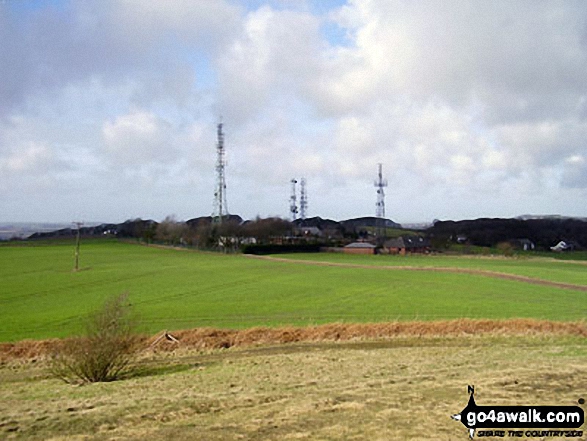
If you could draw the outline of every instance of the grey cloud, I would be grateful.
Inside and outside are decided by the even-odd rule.
[[[576,189],[587,189],[587,146],[583,150],[584,155],[574,155],[566,159],[563,171],[562,184],[564,187]]]
[[[508,150],[519,166],[542,167],[559,166],[566,158],[585,152],[585,140],[587,136],[587,122],[575,119],[557,121],[533,122],[518,124],[514,123],[497,127],[493,132],[501,144]]]
[[[74,2],[68,7],[49,4],[33,11],[17,12],[11,9],[11,2],[0,5],[0,82],[5,86],[0,89],[0,108],[6,114],[40,91],[59,89],[69,84],[99,77],[106,83],[118,83],[150,73],[159,72],[161,85],[178,71],[167,67],[175,64],[189,52],[198,51],[208,55],[221,47],[238,27],[239,9],[221,1],[179,1],[169,4],[156,1],[129,1],[94,1]],[[145,88],[144,94],[151,88]]]

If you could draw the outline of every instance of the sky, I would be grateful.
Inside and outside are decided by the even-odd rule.
[[[338,220],[376,214],[376,170],[381,162],[386,180],[385,216],[399,223],[548,214],[587,217],[587,3],[583,1],[466,0],[438,1],[351,0],[345,1],[295,0],[70,0],[0,0],[0,222],[119,222],[133,218],[161,220],[170,214],[181,220],[210,215],[214,208],[216,125],[222,117],[225,136],[228,212],[247,218],[289,215],[290,179],[307,179],[308,215]]]

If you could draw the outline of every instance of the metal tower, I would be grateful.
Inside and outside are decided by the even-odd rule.
[[[308,205],[308,201],[306,187],[306,179],[301,177],[301,181],[300,186],[301,187],[300,194],[300,218],[303,220],[307,219],[306,218]]]
[[[382,169],[382,165],[380,162],[378,165],[378,179],[374,183],[374,185],[377,189],[376,216],[377,217],[376,224],[376,234],[378,242],[382,244],[385,239],[386,235],[386,229],[384,225],[385,221],[385,195],[384,188],[387,187],[387,180],[383,179]]]
[[[385,197],[384,188],[388,186],[387,180],[383,179],[382,170],[382,165],[380,162],[378,165],[378,179],[374,183],[374,185],[377,189],[376,215],[376,217],[381,218],[385,218]]]
[[[216,183],[214,195],[214,211],[212,217],[214,223],[222,223],[223,218],[228,215],[227,203],[226,199],[225,162],[224,135],[222,130],[223,126],[223,122],[219,122],[217,126],[217,150],[216,173]]]
[[[294,177],[294,179],[291,179],[291,186],[290,207],[290,211],[292,219],[292,221],[295,221],[297,217],[298,211],[297,202],[296,191],[296,187],[297,181]]]

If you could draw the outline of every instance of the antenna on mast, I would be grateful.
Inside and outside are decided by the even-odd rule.
[[[296,191],[296,187],[297,181],[294,177],[290,182],[291,182],[291,186],[290,207],[290,211],[292,219],[292,221],[295,221],[297,217],[298,211],[297,202]]]
[[[382,165],[380,162],[378,165],[378,179],[374,183],[374,185],[377,189],[376,216],[378,218],[376,222],[377,224],[377,235],[380,239],[384,237],[386,230],[384,226],[385,218],[385,195],[384,188],[388,186],[387,180],[383,179],[382,169]]]
[[[308,202],[306,186],[306,180],[305,178],[301,178],[300,187],[301,187],[300,194],[300,218],[305,221],[307,214]]]
[[[213,222],[216,223],[221,224],[224,217],[228,216],[228,213],[226,197],[226,189],[225,170],[226,164],[225,159],[224,138],[222,118],[220,116],[220,120],[217,126],[217,145],[216,150],[217,150],[216,173],[216,182],[214,196],[214,211],[212,217]]]

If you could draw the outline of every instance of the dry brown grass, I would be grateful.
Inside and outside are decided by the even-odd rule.
[[[307,342],[391,339],[398,337],[451,337],[475,335],[482,336],[518,336],[541,335],[574,336],[587,337],[587,322],[559,322],[531,319],[489,320],[460,319],[447,321],[427,321],[351,324],[338,323],[304,327],[283,327],[271,328],[259,327],[242,330],[203,328],[174,331],[170,333],[180,341],[176,343],[161,338],[160,334],[150,337],[144,336],[139,340],[144,350],[151,349],[158,351],[171,351],[179,347],[186,349],[212,349]],[[0,343],[0,360],[42,358],[54,351],[60,340],[54,339],[41,341],[26,340],[14,343]]]
[[[467,401],[467,384],[475,384],[478,405],[576,405],[587,389],[587,347],[583,337],[547,336],[512,336],[405,337],[373,341],[301,343],[204,351],[144,352],[140,364],[143,373],[119,382],[93,384],[78,388],[48,377],[44,362],[12,361],[0,368],[0,439],[105,441],[110,440],[283,440],[467,440],[467,434],[463,425],[450,419],[450,415],[462,410]],[[253,341],[259,341],[258,331],[248,331]],[[331,326],[332,338],[336,338],[337,326]]]
[[[421,321],[409,322],[354,324],[344,324],[340,323],[303,327],[254,328],[243,330],[223,330],[208,328],[201,328],[179,331],[172,333],[179,341],[181,346],[198,349],[238,347],[265,344],[278,344],[300,342],[341,341],[383,339],[398,337],[410,337],[417,336],[436,337],[467,335],[510,335],[514,336],[543,334],[560,335],[587,336],[587,324],[583,322],[558,322],[529,319],[499,320],[482,320],[461,319],[447,321],[425,322]],[[173,348],[174,344],[160,345],[161,348]]]

